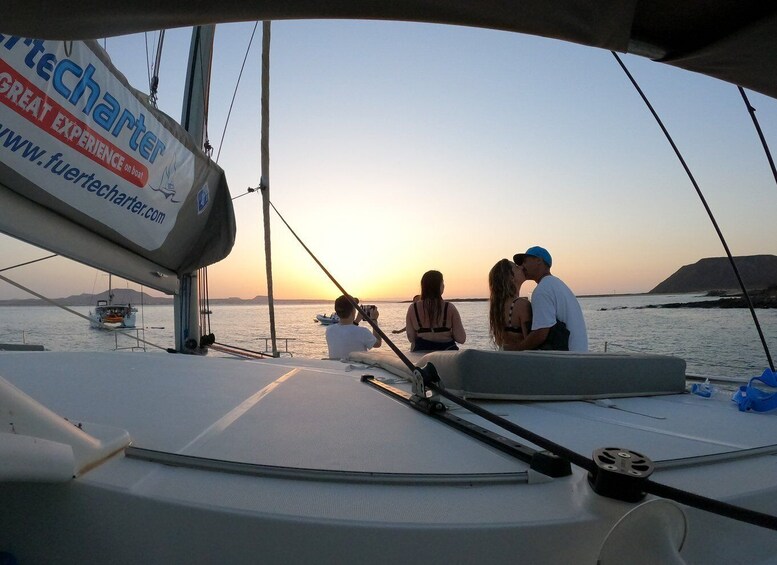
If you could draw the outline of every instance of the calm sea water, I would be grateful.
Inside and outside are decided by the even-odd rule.
[[[760,374],[768,363],[749,312],[743,309],[667,309],[639,308],[648,305],[699,300],[703,297],[667,295],[663,296],[617,296],[580,299],[588,326],[591,351],[626,351],[676,355],[688,361],[688,373],[743,378]],[[79,350],[103,351],[142,345],[125,336],[91,328],[85,320],[54,306],[35,307],[0,307],[0,343],[36,343],[54,351]],[[281,352],[286,348],[295,356],[318,358],[326,357],[327,353],[323,327],[314,320],[317,313],[330,313],[334,306],[329,302],[300,305],[282,304],[275,307],[277,335]],[[214,306],[210,327],[219,342],[257,351],[265,351],[266,338],[270,335],[267,306]],[[162,348],[173,347],[173,308],[166,306],[145,306],[138,313],[137,323],[140,337]],[[487,349],[492,347],[488,335],[487,302],[456,303],[467,331],[467,342],[464,347]],[[395,335],[389,332],[403,327],[407,303],[378,303],[381,327],[402,350],[409,346],[404,333]],[[773,356],[777,355],[777,310],[756,310]],[[76,311],[87,314],[89,307],[75,307]],[[149,352],[161,350],[147,346]]]

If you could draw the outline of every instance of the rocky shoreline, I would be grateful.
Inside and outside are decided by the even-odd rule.
[[[689,302],[682,302],[629,307],[625,306],[613,308],[599,308],[600,311],[625,309],[666,308],[749,308],[748,303],[743,294],[729,291],[710,291],[705,295],[708,297],[720,297],[716,300],[705,300]],[[751,291],[749,295],[754,308],[765,309],[777,308],[777,287],[769,287],[771,288]]]
[[[715,300],[709,300],[681,303],[673,303],[658,305],[650,305],[642,307],[644,308],[749,308],[748,302],[742,293],[724,296]],[[764,309],[777,308],[777,287],[772,287],[767,289],[751,291],[749,295],[754,308],[760,308]],[[720,296],[721,292],[711,291],[706,296]]]

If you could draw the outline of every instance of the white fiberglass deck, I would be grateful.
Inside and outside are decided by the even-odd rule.
[[[133,447],[195,457],[195,464],[178,466],[117,454],[69,482],[57,484],[0,483],[5,512],[0,519],[0,549],[9,550],[23,562],[46,562],[55,550],[61,562],[252,563],[259,554],[265,562],[343,563],[367,559],[371,563],[421,562],[512,562],[518,550],[526,562],[594,562],[609,530],[633,505],[598,496],[589,487],[585,472],[573,468],[573,475],[543,482],[527,472],[527,465],[399,402],[359,381],[365,372],[409,389],[384,370],[333,361],[296,359],[249,361],[162,354],[25,352],[0,354],[0,376],[88,432],[95,425],[128,431]],[[619,446],[641,452],[659,462],[770,446],[777,431],[777,418],[772,415],[742,414],[731,401],[682,395],[614,400],[618,409],[583,402],[480,402],[491,410],[585,455],[598,447]],[[777,512],[775,458],[766,454],[699,466],[687,464],[654,473],[654,480],[771,513]],[[773,532],[687,509],[692,526],[683,552],[699,562],[734,559],[739,553],[730,539],[746,536],[755,542],[749,555],[766,559],[777,554]],[[197,458],[235,462],[257,467],[246,473],[200,467]],[[494,428],[456,406],[451,412],[485,427]]]
[[[394,382],[398,379],[379,369],[362,367],[333,361],[291,360],[245,361],[160,354],[39,352],[0,354],[0,375],[57,413],[75,422],[102,424],[128,430],[134,446],[166,452],[263,465],[383,473],[505,473],[525,470],[525,465],[462,434],[400,404],[359,381],[365,372]],[[742,413],[722,394],[712,400],[685,394],[658,397],[614,399],[615,409],[590,402],[480,402],[485,407],[586,456],[598,447],[617,446],[639,451],[657,462],[772,446],[777,442],[777,418],[769,414]],[[452,405],[454,413],[493,430],[497,428]]]

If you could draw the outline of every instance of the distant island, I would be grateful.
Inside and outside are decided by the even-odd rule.
[[[674,294],[703,293],[711,297],[719,297],[718,300],[695,301],[646,306],[646,308],[748,308],[748,302],[741,289],[727,257],[704,258],[691,265],[685,265],[650,291],[648,294]],[[753,305],[757,308],[777,308],[777,256],[773,255],[734,256],[734,261]]]
[[[649,294],[676,294],[698,292],[717,292],[723,295],[727,293],[740,293],[741,289],[737,281],[730,263],[727,257],[704,258],[691,265],[685,265],[650,291]],[[734,261],[742,279],[748,291],[764,290],[777,285],[777,255],[754,255],[734,257]]]
[[[131,289],[113,289],[113,304],[151,305],[173,305],[173,298],[169,296],[154,296]],[[75,306],[94,306],[98,300],[108,300],[108,291],[93,295],[84,293],[63,298],[53,299],[57,304],[70,307]],[[256,296],[250,299],[242,299],[237,297],[223,298],[209,298],[209,305],[266,305],[268,301],[266,296]],[[32,298],[34,299],[14,299],[0,300],[0,306],[45,306],[50,304],[42,299]],[[298,304],[317,303],[323,301],[319,299],[274,299],[277,304]]]

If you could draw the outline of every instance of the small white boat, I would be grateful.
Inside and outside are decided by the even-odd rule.
[[[339,322],[339,316],[335,313],[330,314],[332,315],[318,314],[315,317],[316,321],[320,322],[323,325],[331,325],[335,324]]]
[[[126,328],[135,328],[137,308],[132,307],[131,304],[121,305],[111,303],[114,296],[112,290],[111,275],[109,272],[109,279],[108,300],[98,300],[94,310],[89,312],[90,323],[93,328],[117,327]]]
[[[110,304],[105,300],[99,300],[95,308],[94,313],[90,312],[91,323],[92,327],[112,326],[126,328],[134,328],[135,326],[137,309],[129,305],[114,305]]]

